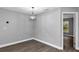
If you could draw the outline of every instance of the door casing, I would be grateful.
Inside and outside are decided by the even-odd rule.
[[[63,17],[64,19],[63,15],[66,14],[73,14],[74,16],[73,25],[73,29],[74,41],[75,45],[74,46],[75,49],[78,49],[78,41],[77,43],[78,39],[78,12],[62,12],[62,36],[63,48],[64,50],[64,39],[63,26]]]

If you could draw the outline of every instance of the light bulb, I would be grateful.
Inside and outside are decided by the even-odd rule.
[[[33,16],[30,16],[31,19],[35,19],[37,17]]]

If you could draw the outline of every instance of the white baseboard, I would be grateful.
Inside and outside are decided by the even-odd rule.
[[[74,48],[77,50],[79,50],[79,48]]]
[[[31,40],[35,40],[45,44],[48,45],[52,47],[54,47],[58,49],[63,50],[63,48],[57,46],[47,42],[43,41],[39,39],[35,38],[32,37],[32,38],[25,39],[20,41],[10,43],[2,45],[0,45],[0,48],[6,47],[12,45],[20,43]]]
[[[50,46],[53,47],[54,47],[60,50],[63,50],[63,48],[57,46],[47,42],[41,40],[36,38],[31,38],[33,39],[40,42]]]
[[[2,45],[0,45],[0,48],[6,47],[12,45],[20,43],[27,41],[32,40],[32,38],[27,38],[29,39],[26,39],[19,41],[6,44]]]
[[[78,50],[79,50],[79,49],[76,45],[75,49]]]

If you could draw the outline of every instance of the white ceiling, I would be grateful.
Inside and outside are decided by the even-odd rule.
[[[55,9],[55,7],[35,7],[33,10],[32,7],[3,7],[4,9],[8,9],[8,10],[20,12],[25,13],[31,15],[32,15],[32,10],[34,14],[35,15],[45,12],[50,9]]]

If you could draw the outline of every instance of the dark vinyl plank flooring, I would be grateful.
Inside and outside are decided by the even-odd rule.
[[[17,44],[10,46],[2,48],[0,48],[0,52],[78,52],[76,50],[69,48],[71,49],[67,50],[69,49],[59,50],[55,48],[42,43],[34,40],[31,40],[29,41]]]

